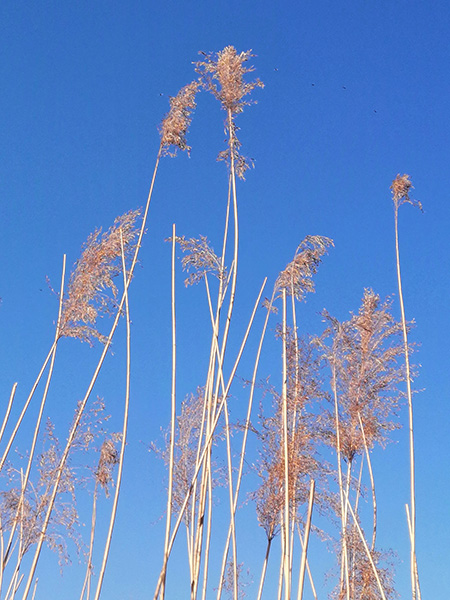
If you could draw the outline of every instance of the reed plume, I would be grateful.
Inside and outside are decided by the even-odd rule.
[[[200,86],[200,82],[194,81],[181,89],[176,96],[170,98],[170,110],[163,120],[160,126],[161,146],[161,150],[163,155],[175,156],[177,148],[183,151],[190,153],[191,147],[187,144],[186,135],[192,119],[191,113],[196,108],[196,95]],[[170,149],[174,146],[174,150]]]
[[[113,226],[103,234],[99,228],[91,234],[84,246],[82,254],[76,264],[70,278],[67,297],[64,301],[60,329],[60,336],[77,338],[92,345],[94,339],[105,343],[107,338],[98,331],[96,327],[97,318],[104,314],[111,314],[112,309],[117,307],[118,291],[114,279],[122,272],[121,255],[121,245],[120,236],[122,232],[126,257],[130,258],[136,250],[135,239],[138,233],[136,222],[140,214],[140,210],[134,210],[126,213],[115,220]]]
[[[200,76],[200,80],[204,88],[212,93],[219,101],[227,114],[225,128],[229,137],[228,150],[221,151],[218,156],[218,160],[223,160],[236,170],[236,174],[243,179],[245,171],[253,164],[238,152],[241,144],[237,137],[238,128],[234,121],[235,116],[243,112],[244,107],[255,102],[245,98],[257,87],[264,87],[263,83],[258,79],[252,82],[247,82],[244,77],[248,73],[253,72],[254,67],[245,65],[253,56],[250,50],[239,54],[233,46],[228,46],[218,53],[201,53],[205,60],[196,62],[196,69]]]

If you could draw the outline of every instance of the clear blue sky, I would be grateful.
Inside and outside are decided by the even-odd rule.
[[[87,235],[97,226],[108,227],[117,215],[144,204],[159,143],[157,127],[168,108],[168,97],[191,80],[198,51],[217,51],[228,45],[255,52],[253,63],[266,88],[252,93],[258,102],[238,118],[244,154],[255,158],[255,169],[239,187],[241,237],[239,285],[235,324],[237,341],[263,278],[268,275],[270,287],[305,235],[318,234],[333,238],[335,245],[316,278],[317,292],[303,308],[303,331],[319,332],[322,325],[317,312],[325,307],[341,320],[358,307],[365,286],[384,296],[396,293],[392,205],[388,186],[397,173],[409,173],[425,212],[402,206],[400,220],[401,246],[407,316],[418,323],[412,337],[421,345],[416,359],[422,365],[416,387],[424,390],[415,397],[417,453],[417,547],[423,598],[446,599],[450,596],[450,579],[448,567],[450,421],[448,417],[449,377],[449,243],[450,205],[445,180],[450,158],[449,96],[450,92],[450,8],[447,2],[389,1],[241,2],[161,2],[129,1],[29,2],[5,0],[0,7],[0,212],[2,251],[0,257],[0,322],[2,330],[0,389],[5,404],[13,381],[19,381],[18,404],[22,402],[51,341],[58,304],[46,287],[46,275],[57,288],[63,253],[73,264]],[[133,398],[124,492],[104,592],[106,600],[138,600],[152,593],[160,564],[164,488],[162,467],[146,447],[170,421],[170,246],[164,243],[175,221],[178,234],[208,236],[219,251],[226,198],[226,169],[214,159],[223,146],[223,116],[215,100],[203,93],[190,132],[191,157],[165,158],[158,175],[146,239],[130,297],[133,323]],[[398,590],[405,599],[409,595],[408,542],[403,505],[408,501],[407,438],[405,429],[376,461],[380,491],[380,538],[384,546],[399,550]],[[178,383],[179,399],[203,383],[207,316],[203,288],[184,290],[180,271],[178,298],[180,368]],[[67,339],[57,359],[57,371],[48,411],[61,429],[61,437],[85,385],[78,372],[89,372],[99,351]],[[104,397],[110,411],[120,420],[123,391],[108,384],[108,374],[122,367],[117,354],[111,358],[97,392]],[[57,588],[60,598],[79,597],[67,591],[73,576],[68,568],[62,579],[43,570],[41,598]],[[279,375],[280,363],[266,357],[262,375]],[[256,548],[263,546],[262,532],[257,532]],[[260,564],[257,560],[252,574],[258,579]],[[322,580],[319,558],[316,580]],[[251,375],[244,365],[239,376]]]

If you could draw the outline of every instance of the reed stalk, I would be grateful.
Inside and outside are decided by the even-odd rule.
[[[122,432],[121,437],[121,445],[114,496],[106,542],[105,544],[103,558],[98,577],[97,586],[94,600],[99,600],[111,544],[112,537],[115,523],[122,480],[125,450],[127,438],[130,395],[131,355],[131,342],[130,315],[128,293],[128,287],[131,280],[127,276],[122,230],[120,236],[122,256],[122,262],[125,308],[126,330],[126,382],[125,401]]]
[[[302,600],[303,596],[304,581],[307,557],[308,544],[311,525],[313,507],[314,503],[315,481],[311,478],[309,499],[307,517],[305,525],[304,540],[302,544],[303,548],[301,561],[299,574],[298,593],[297,600]]]
[[[411,547],[410,558],[412,599],[416,600],[417,595],[418,579],[416,576],[416,511],[415,488],[415,460],[414,437],[414,425],[412,395],[411,384],[411,373],[409,357],[409,350],[406,319],[403,295],[400,259],[398,217],[398,210],[400,205],[405,202],[414,203],[409,198],[409,190],[411,186],[408,175],[404,175],[403,177],[397,176],[391,187],[393,192],[394,208],[395,244],[397,278],[403,337],[406,374],[407,397],[408,403],[409,433],[410,475],[410,537]]]
[[[173,480],[174,464],[175,433],[176,409],[176,316],[175,293],[175,287],[176,227],[173,223],[172,238],[171,284],[171,305],[172,327],[172,364],[171,407],[170,451],[169,456],[169,475],[165,537],[164,546],[164,555],[166,554],[169,540],[171,520],[172,508]],[[165,577],[162,583],[161,596],[164,600],[165,592]]]

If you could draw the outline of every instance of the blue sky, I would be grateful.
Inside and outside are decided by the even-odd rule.
[[[132,0],[125,2],[3,2],[0,7],[0,144],[0,225],[2,234],[0,323],[3,331],[0,384],[5,404],[13,381],[19,381],[18,404],[22,403],[52,340],[57,301],[47,288],[46,275],[57,288],[63,253],[73,265],[86,238],[95,227],[109,227],[117,215],[144,204],[159,143],[157,126],[168,109],[168,98],[194,77],[193,66],[199,51],[217,51],[228,45],[254,52],[255,73],[266,85],[252,93],[256,103],[237,118],[244,153],[255,159],[255,168],[239,186],[241,240],[238,291],[232,343],[236,347],[264,276],[269,278],[269,289],[306,234],[326,235],[336,242],[315,280],[317,291],[302,308],[301,330],[317,334],[323,327],[318,312],[325,307],[342,320],[358,308],[365,286],[383,296],[396,294],[392,205],[388,186],[397,173],[410,173],[423,214],[407,205],[400,210],[401,252],[407,317],[416,321],[413,337],[420,345],[416,360],[421,364],[415,400],[417,471],[417,548],[423,597],[448,599],[450,590],[447,561],[450,428],[447,410],[449,391],[449,206],[445,177],[450,161],[448,3],[407,1],[285,2],[148,2]],[[214,159],[223,146],[223,114],[212,97],[201,93],[189,136],[192,157],[165,158],[159,171],[139,268],[130,295],[133,324],[133,401],[124,490],[104,593],[105,599],[141,599],[152,593],[160,564],[164,487],[162,465],[145,449],[168,423],[170,412],[170,246],[163,241],[171,234],[172,222],[185,236],[207,235],[219,252],[226,202],[226,169]],[[375,461],[379,471],[380,537],[384,545],[399,551],[398,588],[401,597],[409,597],[408,542],[403,505],[408,501],[407,438],[405,429]],[[204,289],[183,289],[181,269],[178,274],[179,361],[178,398],[203,383],[209,336]],[[68,339],[60,350],[48,412],[61,428],[61,438],[100,351]],[[120,349],[110,359],[97,390],[119,423],[124,389],[110,377],[122,369]],[[41,594],[77,581],[74,567],[61,578],[43,568]],[[280,357],[266,355],[260,375],[280,377]],[[317,551],[316,578],[321,581],[323,568]],[[238,374],[248,378],[251,356]],[[252,544],[263,545],[258,531]],[[125,565],[129,577],[117,576]]]

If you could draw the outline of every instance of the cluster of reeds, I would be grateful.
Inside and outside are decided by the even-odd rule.
[[[228,189],[220,256],[205,236],[187,239],[172,230],[172,345],[171,420],[162,444],[153,446],[168,468],[167,504],[160,570],[153,596],[155,600],[172,597],[170,560],[180,529],[184,529],[189,576],[184,598],[242,598],[246,593],[240,549],[252,542],[241,536],[236,518],[240,500],[251,499],[245,508],[265,533],[267,545],[261,556],[261,574],[249,595],[260,600],[264,596],[274,540],[279,539],[277,579],[266,596],[302,600],[307,581],[314,599],[318,597],[315,581],[320,577],[319,568],[308,560],[309,539],[328,517],[328,538],[333,538],[338,572],[334,598],[350,600],[390,599],[396,595],[388,553],[376,548],[377,533],[380,517],[371,457],[377,446],[383,448],[396,427],[405,385],[409,415],[411,500],[407,510],[411,550],[412,600],[420,599],[415,539],[414,449],[410,349],[401,285],[398,233],[398,209],[404,202],[420,205],[409,197],[411,183],[408,175],[397,176],[392,185],[401,322],[392,315],[392,300],[383,300],[371,289],[365,289],[360,309],[343,322],[323,311],[325,329],[320,335],[308,335],[302,328],[301,303],[314,289],[314,276],[333,243],[328,237],[309,235],[300,243],[292,259],[276,278],[270,299],[261,300],[267,281],[261,282],[245,331],[232,331],[239,257],[238,181],[251,164],[241,153],[236,119],[251,102],[250,94],[263,83],[249,80],[251,52],[238,52],[230,45],[217,54],[205,54],[196,65],[197,78],[170,100],[170,109],[160,125],[160,143],[145,209],[121,215],[107,232],[95,231],[88,239],[65,288],[65,260],[64,256],[54,341],[15,423],[8,424],[16,389],[14,384],[0,431],[3,449],[0,461],[4,486],[0,494],[0,597],[11,600],[20,594],[24,600],[37,594],[36,572],[44,543],[65,556],[66,537],[75,533],[77,520],[76,503],[81,481],[74,467],[75,453],[96,450],[98,457],[83,480],[83,491],[89,489],[92,496],[91,523],[84,576],[80,582],[79,600],[100,598],[117,511],[127,439],[130,398],[131,333],[128,294],[143,238],[160,158],[180,150],[191,151],[186,138],[197,94],[202,90],[212,93],[224,111],[228,147],[217,155],[228,167]],[[185,285],[204,284],[211,326],[208,366],[196,392],[177,402],[176,265],[176,247],[182,251],[182,266],[188,273]],[[82,399],[78,401],[65,443],[60,444],[49,421],[42,427],[59,343],[68,337],[102,345],[102,351]],[[91,395],[121,317],[126,323],[126,378],[121,431],[106,432],[103,403],[93,400]],[[239,422],[232,418],[237,370],[247,344],[259,307],[265,312],[244,401],[239,391],[239,404],[246,407]],[[274,360],[273,371],[281,373],[281,385],[261,384],[260,359],[271,320],[281,355]],[[12,454],[13,444],[41,385],[43,389],[34,429],[21,468]],[[109,523],[101,551],[102,559],[96,569],[93,561],[100,490],[111,497]],[[367,481],[371,490],[373,518],[366,524],[359,508]],[[227,528],[217,531],[213,515],[225,505]],[[104,314],[111,315],[110,329],[103,332],[97,319]],[[229,340],[241,337],[237,352],[231,354]],[[240,493],[246,474],[254,489]],[[217,505],[214,498],[219,487],[227,502]],[[265,390],[257,412],[255,398],[261,387]],[[39,454],[38,443],[44,433],[46,446]],[[314,513],[321,514],[321,525],[314,524]],[[259,454],[248,453],[249,440]]]

